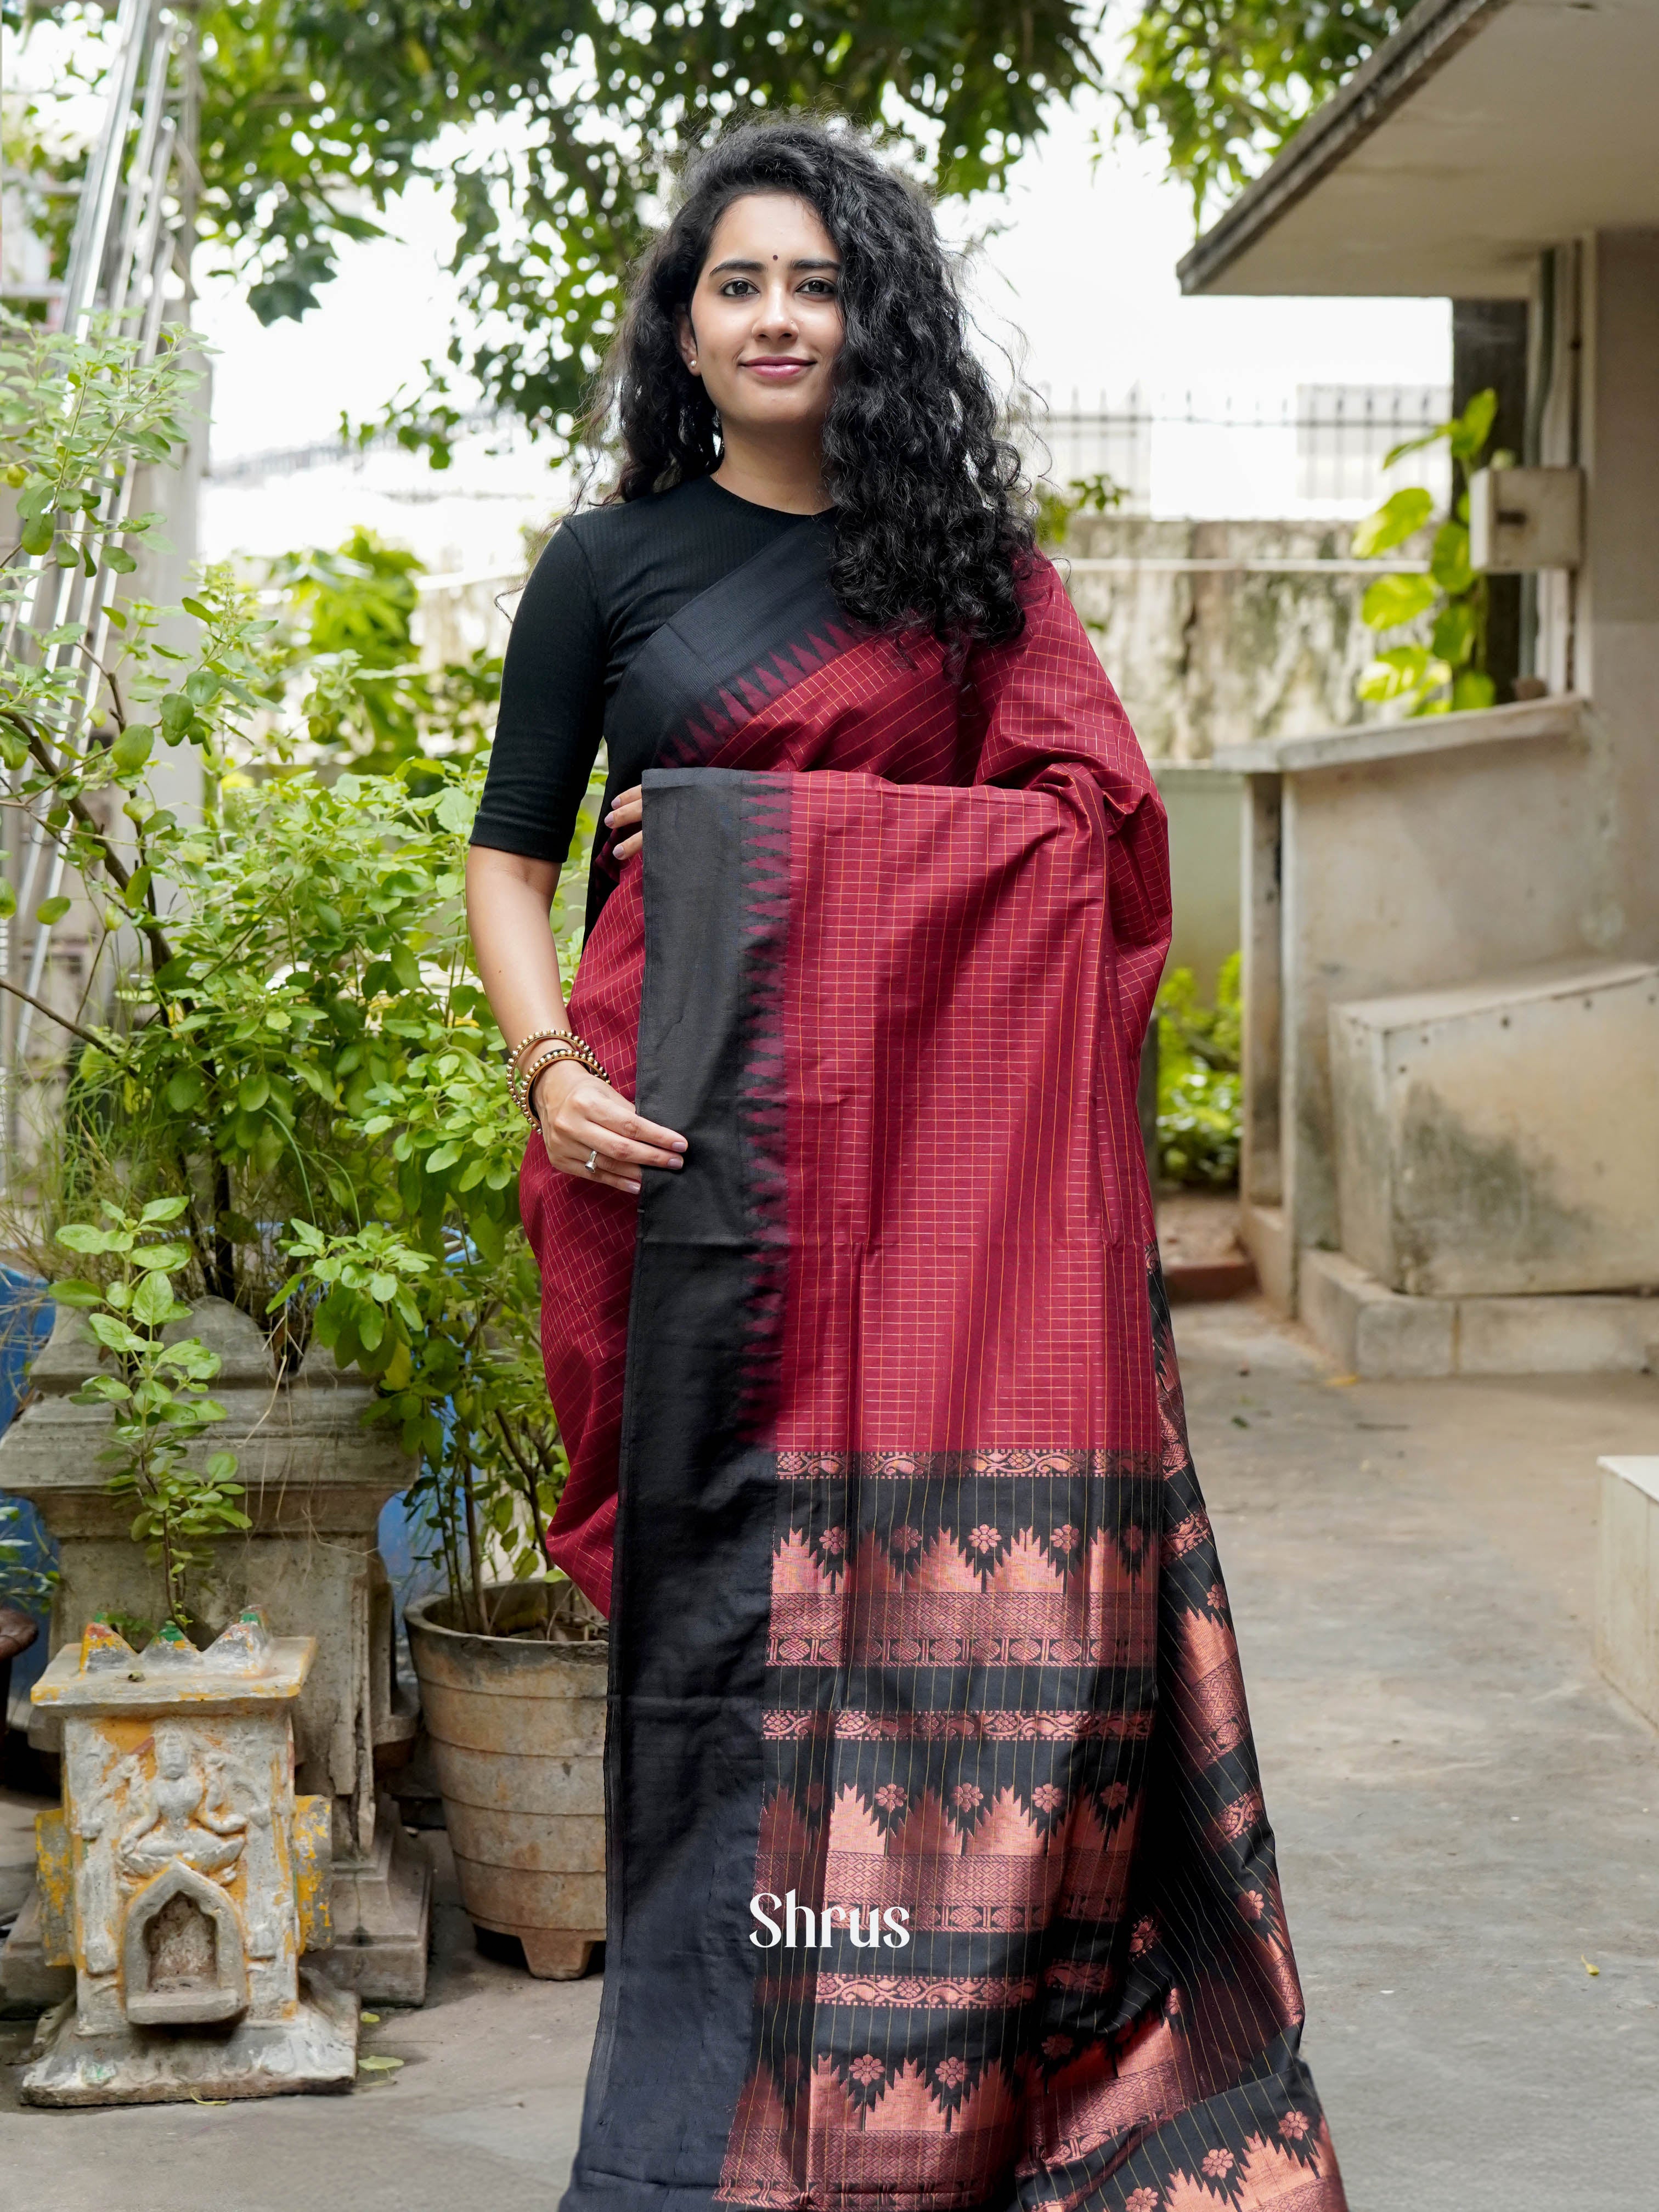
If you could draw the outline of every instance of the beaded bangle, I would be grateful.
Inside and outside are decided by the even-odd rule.
[[[509,1070],[515,1070],[527,1051],[536,1044],[555,1041],[565,1042],[572,1039],[574,1034],[568,1029],[550,1028],[530,1033],[519,1044],[506,1054],[506,1062]]]
[[[547,1067],[564,1060],[574,1060],[577,1056],[568,1049],[555,1048],[538,1056],[522,1075],[509,1074],[509,1087],[515,1102],[532,1127],[539,1126],[532,1100],[532,1092],[535,1080]]]
[[[572,1033],[572,1042],[551,1044],[520,1075],[509,1070],[509,1088],[515,1101],[532,1127],[538,1126],[532,1097],[535,1080],[548,1066],[564,1060],[575,1060],[607,1084],[611,1079],[590,1046]]]

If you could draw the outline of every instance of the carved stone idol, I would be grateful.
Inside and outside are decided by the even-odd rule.
[[[43,2019],[21,2089],[27,2103],[82,2106],[251,2096],[348,2087],[356,2075],[357,1998],[304,1972],[300,1955],[331,1942],[331,1808],[327,1797],[295,1796],[293,1713],[316,1651],[313,1638],[273,1639],[252,1610],[202,1653],[171,1626],[138,1654],[111,1627],[96,1622],[53,1660],[31,1695],[63,1722],[64,1804],[37,1819],[41,1917],[47,1958],[76,1972],[76,1993]]]

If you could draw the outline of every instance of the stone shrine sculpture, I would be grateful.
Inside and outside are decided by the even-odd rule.
[[[55,1658],[31,1694],[63,1719],[64,1804],[37,1819],[40,1893],[47,1957],[76,1971],[76,1993],[43,2019],[21,2088],[26,2102],[49,2106],[124,2104],[347,2088],[356,2078],[358,1999],[301,1969],[301,1954],[330,1943],[331,1806],[326,1798],[295,1796],[293,1712],[316,1650],[312,1638],[273,1639],[252,1610],[200,1653],[171,1625],[138,1654],[109,1626],[96,1622]]]
[[[382,1506],[411,1481],[415,1466],[388,1425],[364,1427],[374,1386],[338,1369],[331,1353],[314,1346],[297,1375],[276,1382],[269,1343],[252,1317],[216,1298],[199,1300],[188,1326],[223,1362],[214,1389],[228,1415],[214,1440],[237,1455],[250,1530],[210,1542],[191,1597],[199,1617],[220,1626],[248,1607],[317,1640],[317,1655],[294,1713],[298,1788],[331,1801],[333,1950],[310,1963],[367,2002],[422,2002],[428,1966],[431,1867],[407,1835],[384,1782],[412,1747],[418,1711],[414,1684],[398,1662],[392,1594],[375,1535]],[[131,1506],[112,1493],[100,1450],[107,1439],[109,1407],[76,1403],[75,1392],[109,1361],[78,1310],[65,1307],[30,1369],[31,1396],[0,1441],[0,1490],[31,1500],[58,1547],[59,1574],[50,1634],[52,1653],[79,1644],[87,1624],[100,1613],[154,1617],[155,1570],[131,1535]],[[46,1962],[39,1892],[27,1898],[0,1951],[0,2003],[50,2006],[67,1994],[67,1975]],[[36,1704],[28,1735],[38,1751],[61,1751],[56,1711]]]

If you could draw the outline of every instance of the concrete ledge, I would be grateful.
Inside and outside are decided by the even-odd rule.
[[[1294,1312],[1294,1286],[1291,1267],[1291,1248],[1283,1208],[1247,1201],[1241,1206],[1238,1239],[1253,1262],[1262,1293],[1276,1311],[1287,1316]]]
[[[1659,1298],[1603,1295],[1437,1298],[1408,1296],[1389,1291],[1345,1255],[1308,1249],[1301,1253],[1298,1312],[1323,1348],[1348,1373],[1378,1378],[1644,1371],[1659,1365]]]
[[[1571,744],[1583,742],[1584,700],[1577,694],[1562,694],[1539,701],[1389,723],[1372,723],[1327,732],[1288,736],[1217,750],[1210,772],[1278,774],[1338,770],[1373,763],[1402,761],[1487,746],[1540,742]]]
[[[1299,1314],[1323,1348],[1350,1374],[1383,1376],[1437,1376],[1453,1372],[1454,1321],[1452,1302],[1407,1297],[1388,1290],[1345,1256],[1310,1249],[1302,1253],[1299,1276]]]
[[[1650,1720],[1659,1725],[1659,1456],[1603,1457],[1597,1462],[1601,1472],[1599,1555],[1595,1623],[1595,1656],[1602,1674]]]

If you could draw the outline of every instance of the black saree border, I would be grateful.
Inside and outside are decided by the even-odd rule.
[[[626,1360],[606,1733],[607,1917],[605,1984],[577,2154],[562,2211],[696,2212],[711,2203],[749,2058],[757,1950],[747,1942],[764,1778],[763,1727],[777,1457],[756,1440],[770,1402],[784,1291],[778,936],[787,914],[788,777],[709,769],[651,771],[644,890],[646,951],[636,1095],[639,1110],[688,1136],[687,1167],[644,1172]]]
[[[688,744],[700,757],[715,724],[728,729],[856,641],[854,631],[838,606],[829,582],[834,526],[821,516],[803,516],[799,526],[705,589],[651,635],[621,682],[606,719],[607,735],[627,721],[644,726],[661,766],[692,766]]]

